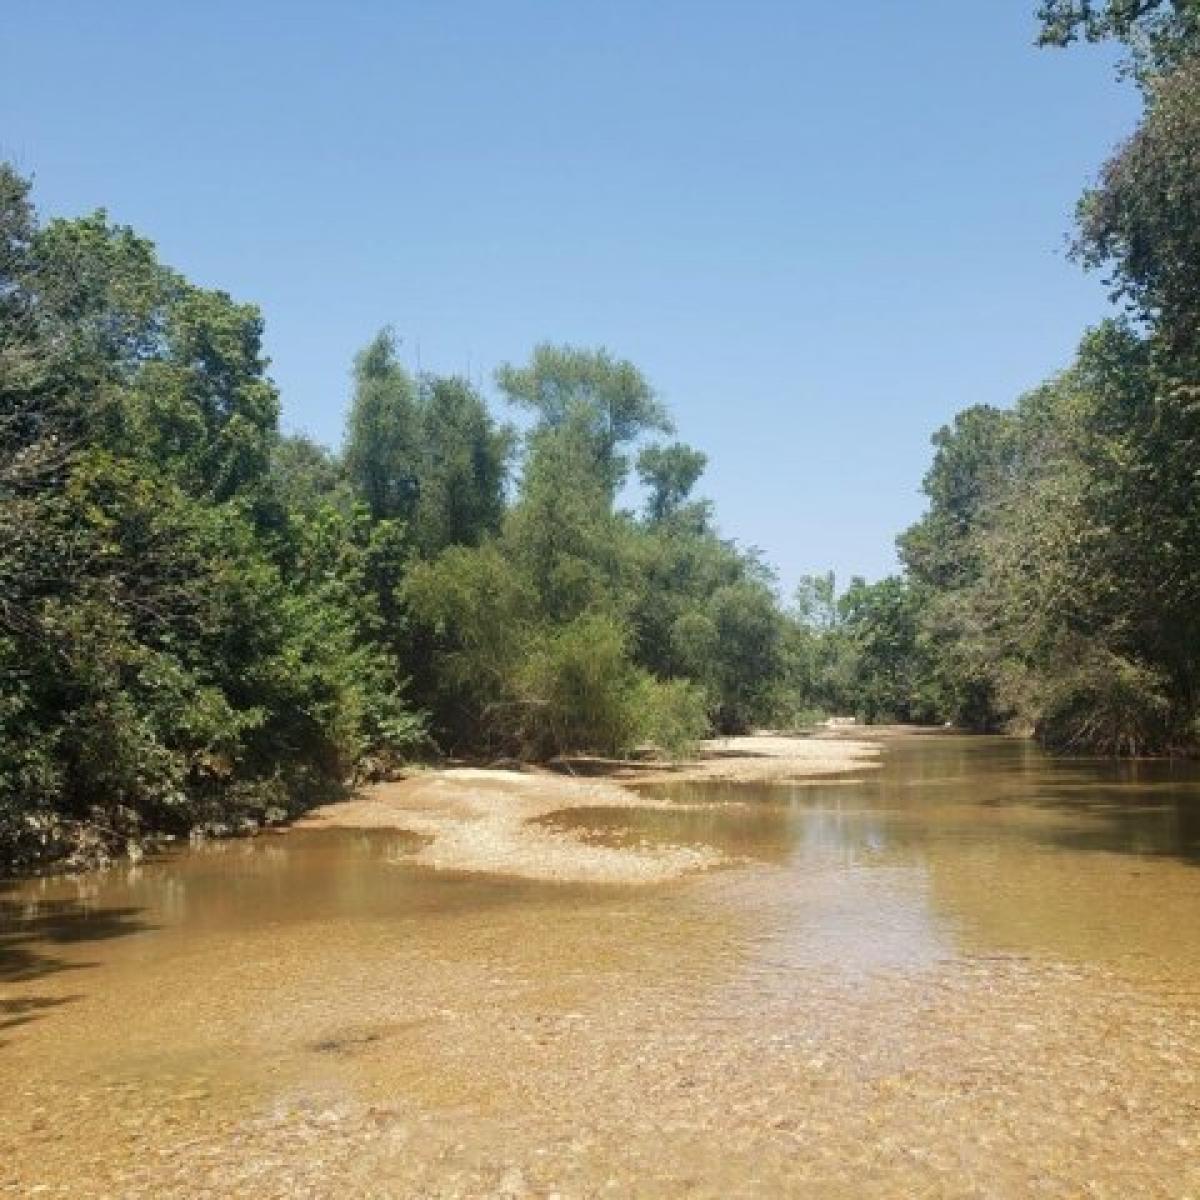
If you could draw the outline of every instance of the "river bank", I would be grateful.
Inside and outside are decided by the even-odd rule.
[[[417,765],[390,780],[356,789],[350,796],[313,808],[289,811],[281,806],[253,812],[215,804],[207,819],[189,829],[148,828],[130,812],[69,820],[50,813],[30,825],[23,838],[23,854],[11,862],[0,861],[0,879],[83,872],[170,851],[187,842],[248,838],[297,826],[406,829],[442,843],[439,853],[422,855],[422,862],[459,869],[504,870],[508,861],[516,873],[532,878],[588,878],[613,882],[652,882],[712,864],[687,853],[638,863],[626,856],[574,853],[574,867],[563,854],[562,838],[537,837],[530,823],[561,808],[647,806],[632,788],[672,782],[789,783],[871,768],[878,758],[880,740],[900,730],[863,730],[831,729],[805,736],[764,733],[702,741],[696,756],[682,760],[608,760],[577,758],[549,764],[513,764],[511,769],[461,764],[448,767]],[[481,822],[486,839],[455,836],[446,821],[435,818],[439,806],[447,806],[443,818]]]
[[[680,809],[680,802],[656,798],[656,787],[669,783],[780,784],[822,780],[878,767],[881,743],[840,735],[801,737],[764,733],[706,741],[695,758],[675,763],[635,763],[582,760],[558,770],[457,768],[424,771],[365,789],[352,799],[320,807],[296,823],[298,829],[390,829],[413,834],[422,841],[412,855],[415,864],[442,870],[481,871],[530,879],[583,883],[638,884],[662,882],[728,862],[728,857],[710,848],[659,843],[630,846],[597,845],[588,840],[586,828],[556,829],[543,822],[552,815],[591,810]]]

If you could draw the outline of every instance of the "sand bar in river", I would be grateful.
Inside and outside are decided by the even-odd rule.
[[[424,839],[410,860],[436,869],[495,873],[532,879],[592,883],[632,884],[661,882],[722,863],[720,852],[706,847],[662,845],[610,846],[588,843],[577,831],[553,829],[540,819],[576,809],[678,807],[675,803],[625,785],[671,781],[717,780],[733,782],[792,783],[823,778],[878,766],[879,744],[845,737],[789,737],[761,734],[706,742],[695,760],[663,767],[614,763],[602,777],[582,777],[553,772],[466,768],[426,771],[366,789],[354,798],[317,809],[300,823],[301,828],[388,828],[409,831]]]

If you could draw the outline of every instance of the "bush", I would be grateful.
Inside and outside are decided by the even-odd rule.
[[[1037,735],[1052,748],[1069,751],[1087,750],[1109,755],[1135,756],[1169,748],[1171,705],[1166,695],[1165,682],[1159,673],[1106,650],[1096,649],[1081,657],[1077,664],[1048,677],[1041,696],[1041,712],[1036,724]]]
[[[707,713],[708,702],[704,689],[686,680],[661,681],[643,674],[633,697],[640,730],[639,742],[648,744],[674,758],[683,758],[695,753],[698,742],[711,731]]]
[[[619,623],[607,616],[586,614],[556,629],[546,631],[521,669],[516,683],[520,699],[520,736],[523,752],[539,758],[569,753],[593,753],[608,756],[618,755],[633,747],[640,732],[637,703],[641,678],[627,656],[625,631]]]

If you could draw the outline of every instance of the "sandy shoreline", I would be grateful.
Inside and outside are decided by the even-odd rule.
[[[420,772],[403,779],[370,787],[352,799],[319,808],[297,823],[298,828],[396,829],[418,835],[423,843],[405,860],[440,870],[488,872],[531,879],[590,883],[639,884],[661,882],[719,865],[724,857],[713,848],[663,844],[622,847],[586,843],[577,831],[552,829],[541,818],[578,809],[636,809],[680,807],[677,803],[656,798],[647,784],[706,781],[785,784],[816,780],[879,766],[880,743],[841,736],[803,738],[761,734],[706,741],[697,760],[663,766],[614,763],[586,777],[551,772],[464,768]],[[601,769],[598,764],[589,763],[590,773]]]

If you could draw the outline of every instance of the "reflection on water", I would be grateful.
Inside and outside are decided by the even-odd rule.
[[[1070,930],[1063,922],[1104,927],[1103,954],[1124,942],[1146,954],[1145,930],[1163,923],[1163,906],[1173,909],[1182,930],[1200,891],[1200,767],[1184,762],[1109,763],[1050,759],[1027,743],[999,739],[923,735],[898,739],[889,745],[885,769],[846,780],[791,786],[719,783],[667,784],[653,790],[679,807],[630,810],[581,809],[548,818],[546,823],[613,846],[663,841],[716,847],[737,867],[770,866],[774,872],[735,872],[736,882],[693,881],[674,888],[734,893],[741,889],[791,902],[823,896],[833,906],[858,896],[862,907],[844,931],[850,941],[897,906],[921,910],[943,953],[953,950],[950,931],[1044,929],[1045,949],[1079,950],[1086,929]],[[612,889],[431,872],[406,865],[417,839],[399,832],[330,830],[210,843],[146,864],[82,876],[0,885],[0,980],[16,981],[60,967],[78,967],[112,956],[160,955],[203,935],[282,927],[310,921],[387,920],[403,925],[515,907],[522,912],[603,903]],[[1113,918],[1102,922],[1080,910],[1098,904]]]
[[[80,877],[11,883],[0,888],[0,1072],[18,1083],[0,1093],[0,1190],[46,1187],[50,1194],[193,1195],[198,1172],[216,1194],[500,1194],[513,1171],[566,1195],[595,1193],[617,1179],[617,1194],[775,1194],[811,1184],[819,1195],[968,1194],[970,1179],[1001,1179],[992,1195],[1031,1195],[1030,1162],[1066,1196],[1085,1176],[1096,1195],[1185,1195],[1200,1085],[1200,772],[1194,764],[1054,762],[1026,743],[928,734],[889,741],[884,770],[809,786],[663,785],[674,808],[571,811],[548,822],[618,846],[660,841],[717,847],[729,865],[705,875],[651,888],[589,887],[427,871],[409,862],[415,841],[397,832],[314,831],[203,845],[157,861]],[[349,1185],[356,1163],[373,1172],[370,1186]]]
[[[1028,743],[1005,739],[926,735],[898,739],[890,745],[884,770],[849,780],[790,786],[687,784],[656,788],[680,806],[627,812],[581,809],[549,820],[588,839],[619,845],[658,840],[715,845],[737,862],[777,867],[770,879],[755,874],[725,885],[758,908],[762,935],[786,937],[791,957],[849,967],[935,960],[954,953],[1023,952],[1152,965],[1198,961],[1200,940],[1182,934],[1200,925],[1200,768],[1193,762],[1113,762],[1052,759]]]

